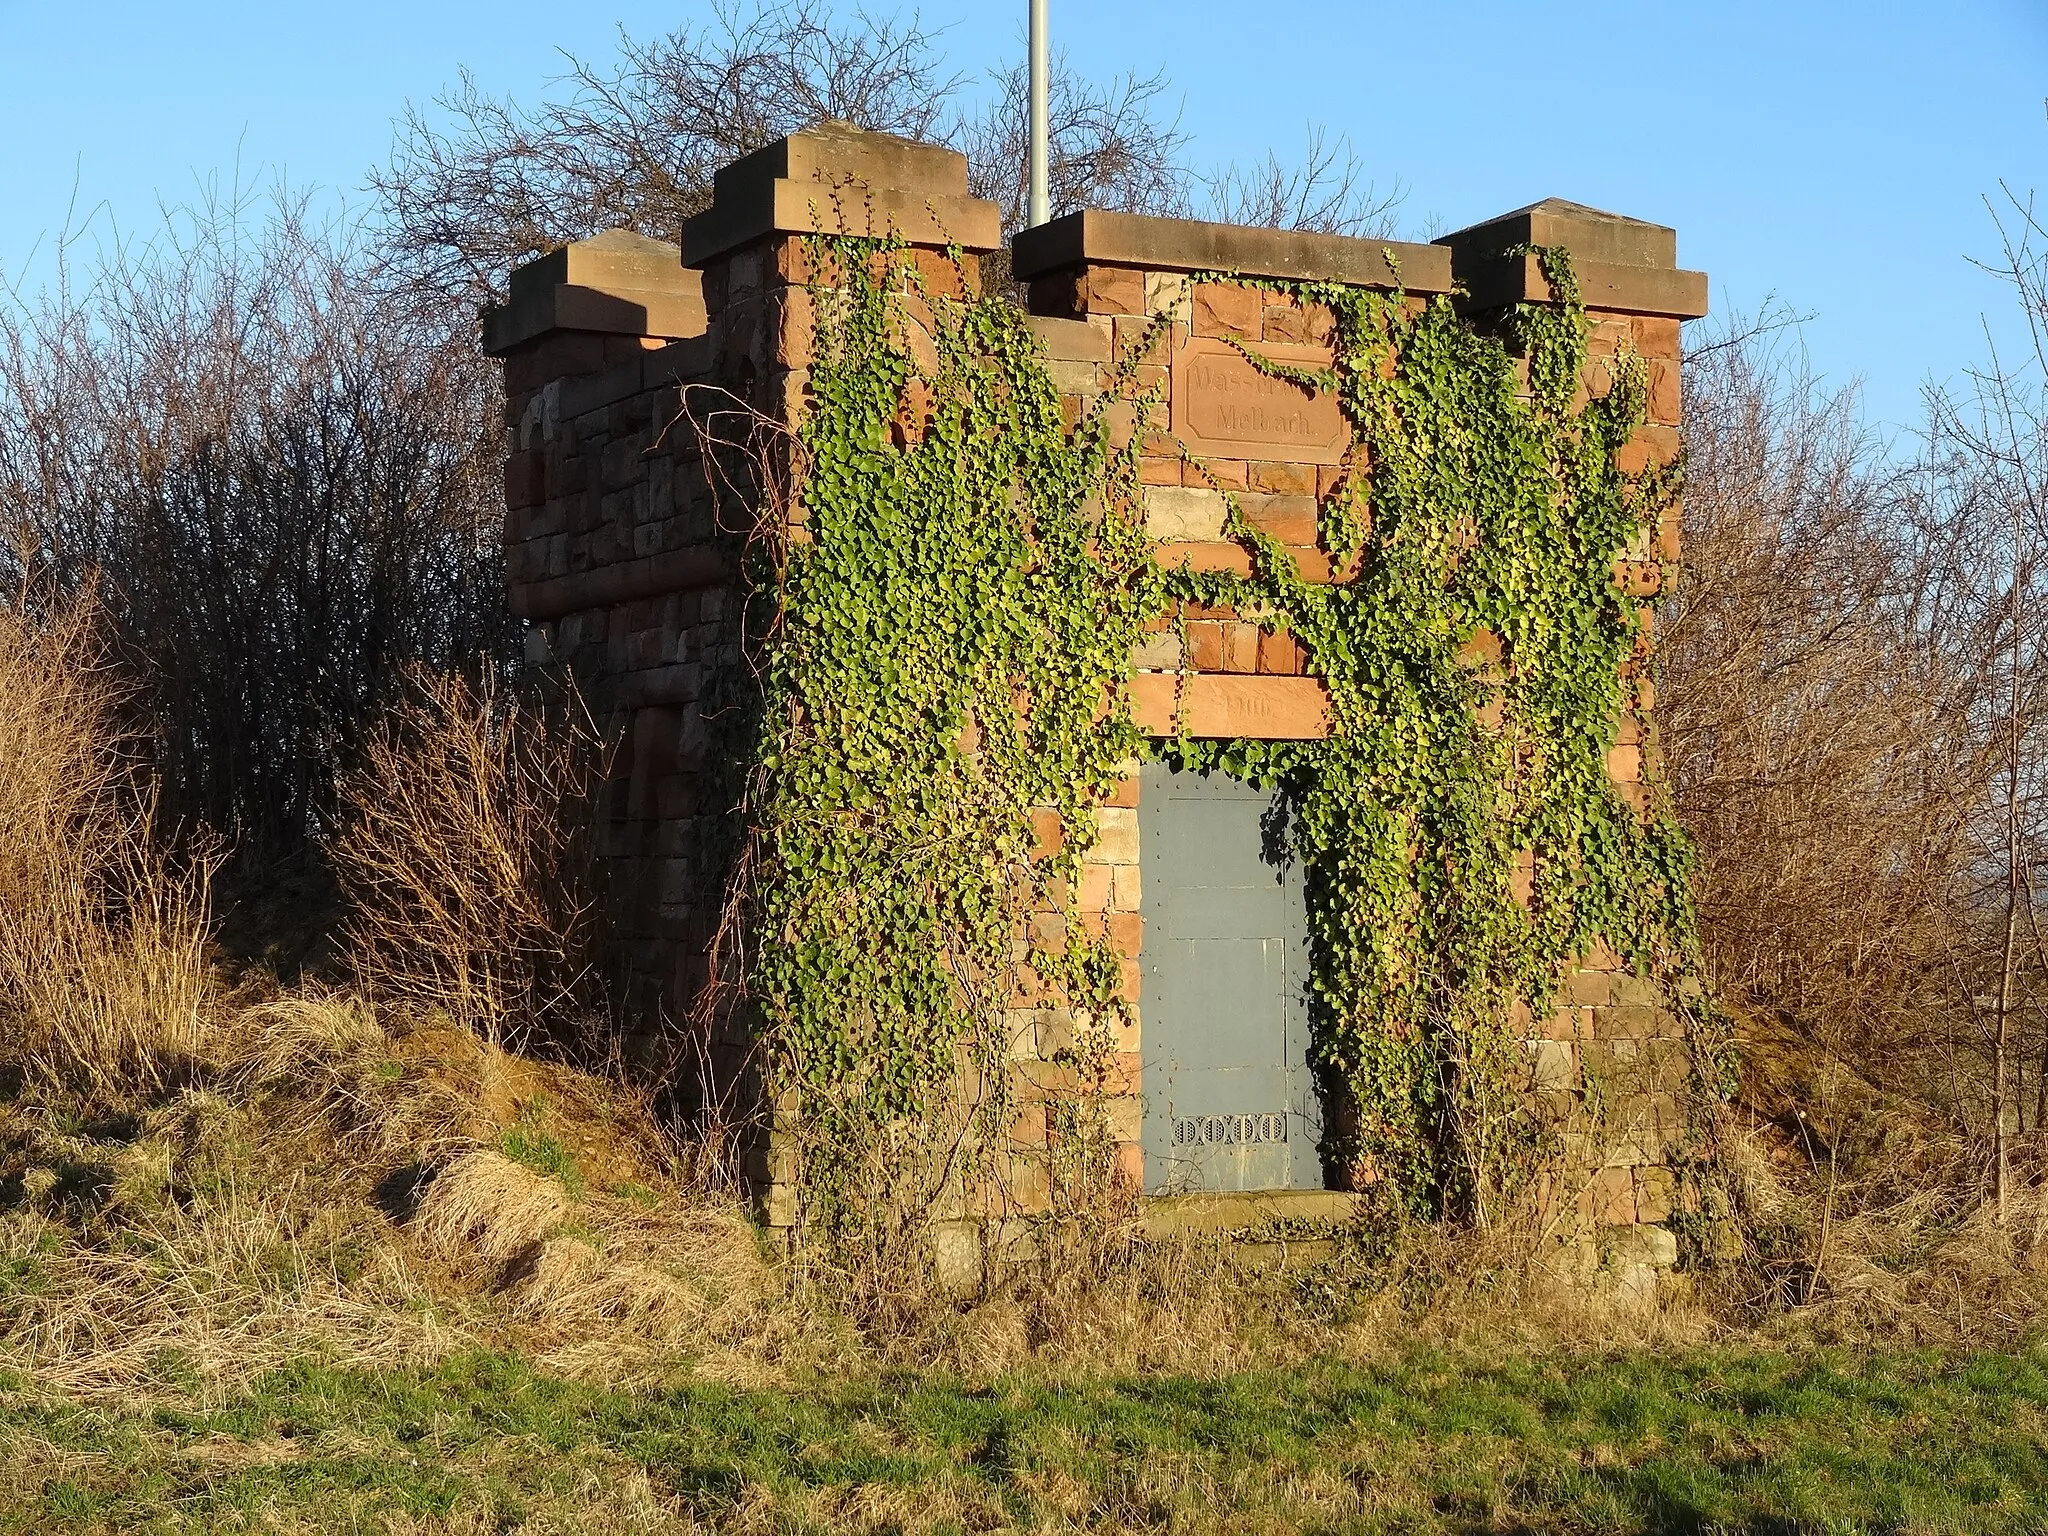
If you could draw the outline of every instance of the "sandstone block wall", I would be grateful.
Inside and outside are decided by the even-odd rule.
[[[1223,534],[1227,488],[1248,517],[1285,546],[1308,581],[1346,579],[1317,541],[1317,505],[1337,488],[1350,433],[1326,411],[1278,409],[1252,422],[1236,403],[1276,393],[1229,344],[1238,340],[1281,362],[1327,366],[1333,323],[1327,309],[1274,289],[1196,281],[1205,270],[1249,279],[1340,280],[1417,297],[1461,290],[1460,304],[1483,326],[1511,304],[1551,297],[1530,245],[1562,246],[1571,252],[1589,313],[1588,359],[1580,397],[1605,393],[1616,353],[1633,349],[1649,367],[1650,418],[1617,457],[1629,472],[1678,456],[1680,320],[1706,312],[1704,276],[1677,269],[1674,232],[1554,199],[1421,246],[1086,212],[1019,235],[1013,259],[1072,420],[1079,420],[1107,390],[1159,392],[1159,403],[1125,429],[1138,437],[1147,521],[1162,565],[1250,574],[1250,554]],[[1673,1183],[1664,1155],[1683,1130],[1672,1082],[1685,1068],[1678,1019],[1664,1000],[1603,946],[1583,959],[1555,1018],[1527,1022],[1531,1090],[1548,1098],[1566,1132],[1574,1186],[1555,1191],[1588,1230],[1661,1222],[1672,1213]],[[1310,740],[1328,733],[1328,693],[1304,671],[1298,647],[1230,610],[1187,604],[1161,618],[1134,657],[1133,705],[1143,726],[1170,735],[1183,715],[1191,736]],[[1616,583],[1635,595],[1655,595],[1663,562],[1678,558],[1676,509],[1616,561]],[[1640,810],[1645,757],[1656,749],[1629,722],[1608,757],[1609,776]],[[1576,1112],[1595,1078],[1613,1095],[1597,1135]],[[1115,367],[1150,335],[1153,348],[1133,372]],[[1643,706],[1652,702],[1647,668],[1635,680]],[[1635,1247],[1667,1257],[1663,1234]]]
[[[687,1016],[703,987],[725,869],[720,734],[743,708],[741,553],[759,518],[776,517],[800,541],[803,507],[732,479],[703,444],[756,422],[790,427],[801,411],[812,336],[802,237],[812,232],[903,233],[932,284],[957,281],[946,245],[966,248],[965,281],[998,239],[995,208],[967,195],[964,160],[937,147],[831,127],[793,136],[719,172],[714,206],[687,226],[681,250],[613,232],[523,267],[485,336],[507,368],[507,550],[514,611],[529,621],[532,659],[568,669],[626,744],[604,813],[612,931],[642,1007]],[[1230,346],[1238,338],[1287,361],[1328,361],[1332,317],[1277,290],[1195,282],[1197,272],[1343,281],[1420,296],[1454,291],[1482,325],[1506,304],[1550,296],[1528,244],[1571,249],[1592,319],[1585,391],[1605,390],[1615,352],[1630,347],[1649,363],[1652,419],[1623,452],[1629,468],[1677,454],[1679,321],[1705,311],[1705,278],[1678,269],[1672,231],[1553,200],[1421,246],[1085,211],[1019,235],[1012,264],[1072,421],[1121,378],[1160,397],[1144,418],[1124,403],[1114,426],[1140,442],[1147,523],[1166,565],[1249,571],[1248,555],[1223,535],[1224,488],[1319,581],[1346,579],[1317,541],[1317,504],[1337,486],[1350,434],[1334,404],[1275,389]],[[1640,1083],[1611,1122],[1622,1132],[1580,1147],[1583,1187],[1565,1191],[1587,1223],[1622,1228],[1668,1216],[1672,1182],[1662,1163],[1677,1107],[1656,1085],[1676,1050],[1673,1016],[1611,954],[1587,955],[1562,1009],[1528,1026],[1532,1091],[1570,1098],[1594,1071],[1625,1066]],[[1308,740],[1328,732],[1328,697],[1293,643],[1226,609],[1191,608],[1162,618],[1135,655],[1134,708],[1146,729],[1168,735],[1182,710],[1194,735]],[[1080,916],[1113,936],[1126,957],[1126,993],[1137,1005],[1143,918],[1135,765],[1081,871]],[[1022,1153],[1044,1145],[1044,1099],[1072,1089],[1051,1059],[1075,1028],[1059,1000],[1019,996],[1010,1015],[1025,1101],[1015,1134]],[[1115,1042],[1108,1109],[1124,1174],[1141,1181],[1142,1043],[1135,1029]],[[1676,513],[1616,563],[1616,582],[1647,596],[1678,549]],[[1610,775],[1636,801],[1649,742],[1629,731],[1609,755]],[[776,1164],[764,1146],[753,1170],[773,1211]],[[1028,1212],[1045,1198],[1022,1176],[1007,1197]],[[747,1042],[723,1039],[715,1048],[737,1062]]]
[[[615,778],[600,810],[598,845],[610,898],[608,928],[618,966],[632,977],[635,1008],[675,1010],[687,995],[711,916],[696,895],[707,834],[702,789],[710,736],[705,713],[722,677],[738,666],[738,543],[721,523],[693,434],[673,431],[686,392],[709,385],[716,361],[698,273],[682,267],[676,247],[614,230],[530,264],[513,276],[511,303],[486,321],[486,345],[504,359],[508,434],[506,556],[512,610],[528,622],[528,661],[573,675],[595,717],[622,740]]]

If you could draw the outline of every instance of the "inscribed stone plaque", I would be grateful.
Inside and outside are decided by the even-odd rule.
[[[1140,729],[1154,736],[1173,736],[1184,728],[1189,736],[1273,740],[1313,740],[1329,736],[1329,694],[1320,678],[1289,675],[1234,675],[1137,672],[1131,679],[1132,714]]]
[[[1171,421],[1173,430],[1191,451],[1203,456],[1323,464],[1339,464],[1350,441],[1350,431],[1334,392],[1309,390],[1296,383],[1260,372],[1232,343],[1222,338],[1193,337],[1177,352],[1172,365]],[[1333,364],[1330,349],[1259,342],[1252,349],[1275,364],[1304,369],[1327,369]]]

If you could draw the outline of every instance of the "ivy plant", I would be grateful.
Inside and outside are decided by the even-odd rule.
[[[1716,1055],[1699,993],[1689,845],[1654,781],[1638,804],[1611,781],[1606,762],[1626,723],[1642,739],[1652,598],[1631,596],[1616,581],[1617,558],[1648,555],[1657,521],[1680,490],[1677,466],[1624,473],[1615,456],[1646,418],[1645,366],[1629,351],[1613,359],[1611,388],[1583,398],[1587,321],[1567,252],[1538,251],[1555,302],[1518,305],[1498,328],[1476,328],[1450,301],[1328,283],[1258,284],[1328,310],[1335,332],[1330,370],[1283,368],[1242,346],[1255,367],[1336,394],[1355,434],[1347,474],[1320,506],[1320,539],[1350,579],[1311,583],[1229,492],[1228,533],[1251,551],[1253,574],[1168,572],[1168,591],[1184,601],[1232,607],[1292,633],[1331,696],[1330,736],[1309,743],[1169,742],[1174,760],[1281,783],[1308,882],[1315,1062],[1335,1112],[1325,1159],[1354,1183],[1393,1191],[1412,1211],[1486,1217],[1536,1170],[1553,1125],[1530,1094],[1528,1044],[1574,964],[1607,944],[1675,1008],[1693,1054]]]
[[[1018,1002],[1052,998],[1078,1021],[1056,1065],[1082,1101],[1118,1010],[1119,957],[1077,910],[1078,875],[1100,805],[1142,752],[1280,785],[1309,892],[1315,1062],[1332,1112],[1324,1161],[1339,1177],[1393,1192],[1413,1212],[1485,1215],[1537,1161],[1545,1126],[1529,1105],[1525,1043],[1576,959],[1604,942],[1678,1001],[1696,1059],[1714,1052],[1696,995],[1690,852],[1659,793],[1635,804],[1610,782],[1606,759],[1626,721],[1640,731],[1650,603],[1615,584],[1616,556],[1639,551],[1679,485],[1675,468],[1623,474],[1615,458],[1646,412],[1643,367],[1624,355],[1604,396],[1582,399],[1586,319],[1565,253],[1538,252],[1558,301],[1518,306],[1499,329],[1477,328],[1449,302],[1324,283],[1273,284],[1334,320],[1333,367],[1300,374],[1243,349],[1256,366],[1336,393],[1355,435],[1347,473],[1320,505],[1320,538],[1347,579],[1312,583],[1229,493],[1228,534],[1250,550],[1252,575],[1160,570],[1145,532],[1135,445],[1111,433],[1116,389],[1071,423],[1020,313],[963,282],[939,292],[900,244],[823,236],[811,243],[817,346],[796,443],[799,470],[760,645],[765,700],[752,796],[748,976],[779,1120],[799,1150],[799,1184],[816,1219],[849,1221],[898,1168],[892,1199],[923,1211],[993,1173],[1012,1113]],[[1128,707],[1132,645],[1175,602],[1230,607],[1293,635],[1332,699],[1328,739],[1295,743],[1143,739]]]
[[[866,1218],[847,1201],[856,1187],[917,1210],[998,1169],[973,1160],[1004,1136],[1019,1002],[1055,998],[1082,1021],[1056,1065],[1079,1087],[1119,1011],[1120,958],[1077,912],[1079,857],[1095,841],[1094,807],[1109,796],[1142,744],[1127,703],[1131,647],[1163,600],[1144,531],[1131,450],[1113,451],[1102,411],[1072,431],[1021,314],[1006,303],[938,292],[906,250],[888,241],[820,238],[812,243],[817,341],[798,441],[800,475],[765,651],[765,686],[750,989],[761,1015],[772,1087],[801,1158],[814,1213],[828,1222]]]

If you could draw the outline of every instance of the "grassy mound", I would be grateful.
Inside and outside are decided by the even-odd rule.
[[[554,1368],[617,1376],[656,1354],[704,1359],[759,1346],[776,1280],[738,1203],[685,1185],[645,1107],[615,1085],[571,1068],[518,1057],[439,1022],[389,1028],[353,999],[287,996],[241,1010],[211,1043],[214,1061],[114,1107],[20,1080],[0,1109],[0,1364],[62,1390],[97,1394],[179,1379],[226,1387],[307,1352],[361,1367],[427,1363],[484,1342],[521,1350]]]
[[[1731,1323],[1761,1327],[1769,1336],[1915,1344],[2009,1345],[2037,1336],[2048,1306],[2048,1169],[2023,1161],[2003,1226],[1986,1201],[1982,1148],[1961,1127],[1931,1110],[1925,1098],[1875,1082],[1859,1063],[1829,1049],[1793,1016],[1761,1009],[1738,1012],[1735,1033],[1741,1062],[1740,1091],[1726,1118],[1721,1153],[1745,1251],[1713,1278],[1713,1296]]]

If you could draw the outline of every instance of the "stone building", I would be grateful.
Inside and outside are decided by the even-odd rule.
[[[950,285],[999,244],[996,208],[969,195],[963,157],[931,145],[830,126],[791,136],[718,172],[713,206],[687,224],[681,250],[618,231],[553,252],[514,273],[509,303],[486,320],[486,346],[504,361],[509,427],[506,545],[513,611],[530,624],[529,655],[571,669],[596,711],[623,726],[625,744],[601,849],[612,871],[612,933],[647,1005],[685,1015],[705,981],[717,870],[716,724],[740,672],[743,523],[689,434],[671,431],[689,391],[720,390],[785,427],[800,413],[811,342],[804,237],[895,232],[928,257],[928,280]],[[1249,555],[1224,533],[1224,497],[1184,462],[1184,443],[1315,580],[1342,579],[1317,543],[1317,498],[1332,487],[1350,435],[1336,404],[1266,378],[1231,343],[1240,338],[1281,362],[1329,363],[1328,321],[1277,292],[1191,280],[1204,271],[1450,294],[1475,316],[1551,295],[1531,245],[1570,251],[1591,320],[1589,376],[1623,347],[1647,361],[1651,417],[1622,455],[1636,465],[1678,454],[1680,321],[1706,312],[1705,276],[1677,268],[1673,231],[1553,199],[1422,245],[1085,211],[1020,234],[1009,255],[1054,378],[1077,418],[1155,315],[1171,317],[1164,356],[1146,366],[1165,387],[1164,420],[1141,424],[1147,524],[1163,565],[1248,570]],[[1265,1209],[1330,1207],[1315,1149],[1318,1110],[1304,1062],[1305,921],[1299,880],[1264,864],[1259,792],[1147,765],[1103,809],[1079,898],[1124,947],[1141,1025],[1121,1048],[1112,1115],[1125,1172],[1150,1193],[1263,1191]],[[1146,730],[1204,737],[1305,739],[1328,731],[1328,696],[1292,641],[1224,611],[1200,610],[1162,626],[1134,656],[1133,708]],[[1588,1052],[1629,1053],[1672,1029],[1663,1000],[1608,953],[1585,956],[1557,1016],[1531,1025],[1532,1081],[1550,1089],[1577,1081]],[[1578,1208],[1589,1228],[1642,1229],[1624,1246],[1641,1260],[1669,1262],[1671,1098],[1650,1092],[1639,1123],[1591,1156]],[[1676,511],[1617,576],[1649,584],[1676,553]],[[1626,731],[1607,757],[1611,778],[1633,796],[1649,745]]]

